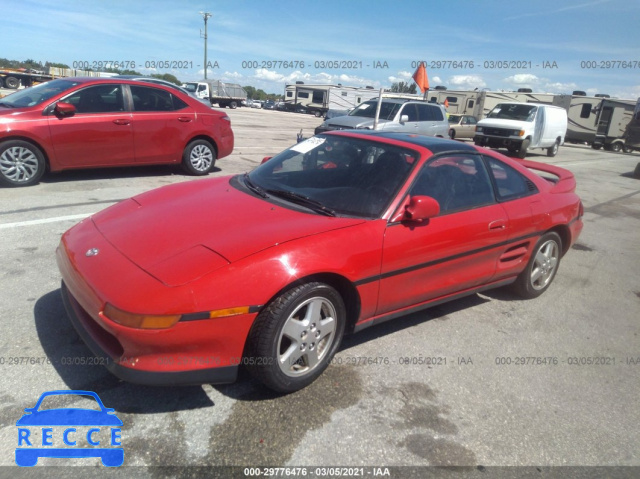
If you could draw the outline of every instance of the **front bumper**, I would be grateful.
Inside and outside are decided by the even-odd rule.
[[[115,375],[126,381],[149,385],[178,385],[233,382],[243,358],[243,352],[246,339],[257,312],[253,312],[225,317],[198,319],[178,288],[167,287],[131,263],[98,233],[91,220],[85,220],[64,235],[57,251],[57,263],[62,276],[62,297],[71,322],[84,342],[100,359],[98,363],[103,364]],[[172,327],[164,329],[140,329],[117,324],[102,313],[107,302],[133,312],[140,311],[161,314],[175,314],[168,308],[176,308],[185,316]],[[87,244],[100,250],[100,254],[92,258],[76,252],[86,250]]]
[[[158,366],[182,366],[186,369],[175,371],[158,371],[144,370],[128,367],[127,363],[135,363],[137,358],[127,357],[123,354],[114,357],[106,350],[116,347],[117,339],[109,336],[106,331],[99,331],[98,326],[70,293],[64,282],[62,282],[61,291],[63,302],[69,318],[72,324],[80,337],[98,359],[97,364],[103,364],[112,374],[125,381],[138,384],[157,386],[174,386],[200,384],[223,384],[236,382],[240,361],[234,366],[212,367],[207,367],[196,369],[190,369],[194,366],[218,362],[216,357],[210,356],[203,356],[173,355],[158,359]],[[105,342],[111,342],[111,347],[104,348]]]

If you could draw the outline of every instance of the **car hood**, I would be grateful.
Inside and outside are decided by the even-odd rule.
[[[240,190],[230,184],[235,180],[228,178],[214,178],[209,180],[191,181],[153,190],[117,204],[93,216],[92,220],[102,235],[122,254],[141,268],[167,285],[174,286],[185,284],[219,268],[273,246],[300,238],[362,223],[364,219],[331,217],[284,208]]]
[[[372,128],[374,123],[373,119],[366,117],[343,115],[345,116],[341,116],[332,118],[326,122],[329,127],[340,129],[370,128]],[[379,124],[383,124],[389,121],[384,119],[379,119]]]
[[[501,119],[492,118],[488,118],[482,120],[477,123],[477,126],[484,127],[495,127],[516,129],[520,129],[529,125],[532,125],[532,122],[529,122],[517,120]]]

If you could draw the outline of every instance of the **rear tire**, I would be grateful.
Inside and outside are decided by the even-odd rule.
[[[559,266],[562,248],[562,243],[558,234],[554,232],[548,232],[541,237],[536,244],[530,259],[525,269],[518,277],[512,287],[515,293],[526,299],[536,298],[546,291],[552,282],[554,278]]]
[[[12,76],[8,76],[4,78],[4,83],[7,89],[17,89],[20,85],[20,80],[17,78]]]
[[[617,153],[621,151],[623,149],[623,145],[619,142],[615,142],[611,144],[610,149],[612,151]]]
[[[190,142],[184,150],[182,162],[183,169],[188,173],[197,176],[207,175],[214,167],[216,159],[216,152],[211,143],[205,140],[199,139]]]
[[[344,332],[346,321],[346,309],[341,295],[331,286],[318,282],[309,282],[295,287],[283,293],[266,306],[257,317],[248,336],[246,352],[246,362],[249,372],[257,379],[271,389],[283,393],[290,393],[306,387],[318,378],[327,367],[340,345]]]
[[[554,157],[557,155],[559,148],[559,140],[556,140],[556,141],[553,146],[548,148],[547,151],[547,156],[550,157]]]

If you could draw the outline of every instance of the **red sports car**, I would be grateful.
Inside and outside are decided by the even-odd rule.
[[[159,164],[182,164],[186,171],[195,175],[204,175],[211,171],[217,158],[228,156],[233,151],[234,139],[228,115],[211,108],[177,89],[157,84],[125,79],[87,78],[64,78],[50,81],[12,94],[0,100],[0,183],[12,186],[25,186],[37,183],[46,170],[57,171],[68,169]]]
[[[346,332],[356,331],[433,305],[492,288],[510,285],[524,298],[537,297],[550,286],[561,259],[581,232],[583,209],[571,172],[545,163],[511,159],[492,151],[454,141],[408,134],[335,132],[314,136],[269,159],[249,174],[176,184],[146,192],[93,215],[64,234],[56,256],[63,280],[62,293],[68,314],[81,337],[97,355],[102,356],[112,372],[126,381],[149,384],[225,383],[235,381],[239,366],[245,366],[270,388],[290,393],[311,383],[325,370]]]

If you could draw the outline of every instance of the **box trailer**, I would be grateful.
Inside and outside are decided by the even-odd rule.
[[[234,109],[241,105],[247,98],[247,92],[239,84],[227,83],[217,80],[210,80],[206,79],[195,82],[188,82],[181,85],[188,91],[194,93],[197,97],[209,100],[212,105],[217,103],[222,108],[228,107]]]

